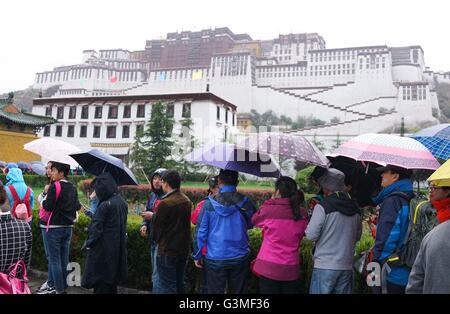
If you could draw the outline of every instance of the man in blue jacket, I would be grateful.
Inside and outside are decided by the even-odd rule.
[[[376,234],[375,245],[373,251],[373,261],[378,262],[386,272],[382,272],[381,277],[381,281],[386,283],[385,288],[383,292],[390,294],[404,294],[410,271],[409,267],[395,264],[388,261],[402,248],[406,236],[409,223],[409,201],[414,197],[413,190],[413,185],[411,179],[411,171],[400,167],[388,165],[388,166],[376,169],[382,172],[382,180],[381,185],[384,189],[373,199],[379,208],[379,215],[376,230]],[[374,289],[375,293],[382,292],[378,289]]]
[[[221,170],[218,177],[219,194],[207,198],[204,203],[197,224],[197,232],[196,247],[194,251],[194,260],[197,267],[205,267],[207,276],[207,291],[211,294],[224,294],[227,286],[229,294],[239,294],[245,292],[245,284],[249,268],[249,258],[250,248],[247,230],[252,228],[251,218],[255,211],[255,207],[249,198],[237,192],[236,187],[238,183],[238,172],[229,170]],[[206,258],[202,261],[202,248],[206,244]]]

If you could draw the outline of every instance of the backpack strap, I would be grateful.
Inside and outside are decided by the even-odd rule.
[[[56,191],[56,197],[55,202],[57,201],[60,195],[61,189],[61,185],[59,181],[55,181],[54,183]],[[46,232],[48,232],[51,219],[53,215],[54,211],[52,211],[49,216],[47,223],[46,230]]]
[[[31,216],[32,214],[32,210],[30,202],[31,189],[27,185],[27,191],[24,198],[24,199],[20,202],[25,203],[26,206],[28,211],[28,215]]]
[[[10,191],[14,201],[13,205],[11,209],[11,213],[12,217],[15,217],[15,210],[20,201],[21,201],[18,195],[16,190],[13,185],[9,185],[8,187]]]
[[[422,206],[428,202],[428,200],[424,200],[424,201],[419,202],[415,208],[414,212],[414,216],[412,217],[413,219],[413,224],[415,225],[417,221],[417,216],[419,211]]]

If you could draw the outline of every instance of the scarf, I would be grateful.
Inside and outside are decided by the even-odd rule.
[[[381,204],[391,193],[398,192],[412,192],[413,190],[412,181],[409,179],[403,179],[398,181],[397,181],[390,185],[386,187],[374,198],[373,197],[373,202],[377,205]]]
[[[437,217],[439,221],[439,223],[442,223],[448,220],[450,220],[450,197],[437,201],[433,201],[432,204],[435,209],[436,209],[437,213]]]

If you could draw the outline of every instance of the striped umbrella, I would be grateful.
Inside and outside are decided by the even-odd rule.
[[[402,167],[408,169],[423,169],[436,170],[441,165],[425,146],[411,138],[385,134],[376,134],[371,133],[358,136],[346,142],[336,149],[329,157],[345,156],[360,161],[373,162],[382,165],[392,165]]]
[[[411,137],[418,141],[428,148],[435,157],[441,159],[446,160],[450,159],[450,124],[440,124],[422,130],[412,135]]]

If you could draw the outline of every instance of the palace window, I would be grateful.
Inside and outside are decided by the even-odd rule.
[[[136,117],[141,118],[145,117],[145,105],[143,104],[137,106],[137,110]]]
[[[75,119],[76,117],[76,108],[77,107],[73,106],[69,108],[69,119]]]
[[[67,131],[67,137],[74,137],[74,130],[75,126],[73,125],[69,125]]]
[[[127,105],[123,107],[124,109],[123,114],[123,118],[130,118],[131,116],[131,106],[129,105]]]
[[[217,120],[220,121],[220,107],[217,107],[217,113],[216,111]]]
[[[45,114],[46,116],[50,116],[51,118],[52,114],[52,107],[50,106],[45,108],[47,109],[46,110]]]
[[[83,106],[81,112],[81,119],[88,119],[89,117],[89,107],[87,106]]]
[[[184,103],[183,106],[182,113],[182,117],[185,118],[190,118],[191,116],[191,103]]]
[[[51,130],[51,126],[45,126],[44,131],[44,137],[49,137],[50,135]]]
[[[108,118],[111,119],[117,119],[118,115],[118,106],[112,105],[114,106],[109,106]]]
[[[80,138],[86,138],[87,136],[87,126],[85,125],[81,125],[80,128]]]
[[[168,103],[166,112],[168,117],[173,118],[174,116],[174,104],[169,104]]]
[[[100,130],[101,132],[100,126],[96,125],[95,127],[94,125],[93,133],[93,137],[96,138],[100,138]]]
[[[122,138],[129,138],[130,136],[130,126],[128,125],[123,125],[122,128]]]
[[[107,126],[107,138],[116,138],[116,126]]]
[[[96,106],[95,109],[95,119],[101,119],[102,117],[103,107],[101,106]]]
[[[61,125],[57,125],[56,127],[55,134],[56,137],[61,137],[62,135],[62,127]]]
[[[57,119],[63,119],[64,117],[64,107],[58,107],[57,110]]]

